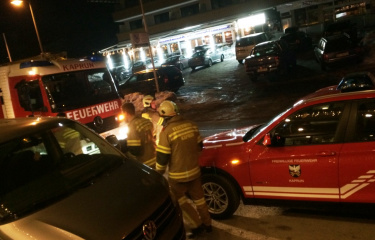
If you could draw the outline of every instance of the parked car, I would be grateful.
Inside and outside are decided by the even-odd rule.
[[[316,60],[321,66],[321,70],[326,70],[326,68],[335,64],[351,61],[359,62],[363,60],[364,53],[363,48],[352,41],[350,37],[346,34],[338,34],[340,35],[335,35],[323,37],[319,40],[318,45],[314,49],[315,56]]]
[[[257,44],[251,52],[250,56],[245,59],[245,70],[251,80],[256,81],[260,75],[270,74],[271,73],[282,74],[286,74],[291,66],[296,66],[296,57],[295,52],[290,49],[287,43],[282,40],[275,40],[273,41],[269,41]]]
[[[165,62],[161,64],[161,67],[174,66],[178,67],[181,71],[182,70],[189,67],[188,62],[189,59],[187,58],[183,55],[175,55],[167,58]]]
[[[288,43],[289,46],[291,50],[293,50],[297,52],[300,52],[308,50],[313,49],[312,40],[311,35],[310,37],[307,33],[300,31],[297,31],[293,32],[287,33],[281,36],[280,39],[283,40]]]
[[[345,92],[349,92],[367,90],[375,89],[375,76],[370,72],[354,72],[348,74],[344,76],[338,84],[320,89],[315,92],[320,95],[323,91],[323,93],[327,92],[332,93]]]
[[[138,92],[142,93],[146,95],[154,95],[157,91],[155,79],[153,70],[148,69],[141,71],[135,73],[120,86],[119,91],[123,94],[127,94],[131,93]],[[181,70],[174,66],[169,66],[155,69],[158,80],[159,91],[168,91],[177,92],[185,83]]]
[[[153,67],[152,62],[150,58],[149,58],[145,60],[139,60],[134,63],[132,67],[132,73],[133,73],[144,70],[149,69],[153,69]],[[154,65],[156,68],[159,67],[158,59],[155,55],[153,58],[154,62]]]
[[[235,47],[236,59],[240,64],[242,64],[245,58],[249,56],[253,47],[257,44],[271,40],[265,32],[259,32],[261,33],[256,33],[245,36],[236,41]]]
[[[210,49],[212,47],[210,45],[204,44],[206,45],[202,45],[196,46],[194,48],[194,52],[196,52]]]
[[[333,22],[328,22],[324,24],[324,28],[323,35],[325,37],[335,35],[339,35],[346,34],[351,38],[353,42],[357,43],[358,37],[358,29],[356,24],[351,22],[350,20],[339,20],[341,21]]]
[[[124,66],[120,66],[113,68],[111,71],[111,73],[113,77],[115,83],[118,88],[126,79],[128,79],[131,75],[131,70],[126,70]]]
[[[289,204],[294,207],[299,206],[309,207],[324,206],[321,204],[333,204],[338,207],[344,209],[353,204],[360,204],[365,207],[374,206],[375,200],[375,154],[374,150],[375,136],[375,90],[328,94],[322,94],[318,96],[306,96],[265,124],[258,124],[217,134],[204,138],[204,148],[200,157],[203,187],[211,215],[217,219],[230,217],[237,209],[241,200],[246,204]]]
[[[0,196],[1,205],[0,226],[0,239],[7,239],[122,239],[143,239],[145,235],[150,239],[185,239],[185,234],[181,211],[169,193],[168,183],[165,178],[152,169],[126,157],[123,153],[90,129],[73,120],[61,117],[30,118],[6,119],[0,120],[0,163],[1,167]],[[107,139],[115,140],[112,136]]]
[[[214,50],[208,49],[200,50],[195,52],[188,61],[188,64],[191,69],[194,70],[199,66],[204,66],[211,67],[213,64],[213,62],[223,62],[224,60],[224,53],[221,48],[218,48]]]

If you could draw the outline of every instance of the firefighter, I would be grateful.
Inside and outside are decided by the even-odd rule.
[[[203,232],[212,232],[211,219],[208,211],[208,207],[205,201],[204,194],[201,182],[201,174],[198,157],[203,147],[202,141],[197,125],[191,121],[184,119],[180,114],[177,106],[173,101],[165,100],[160,105],[158,109],[160,116],[164,117],[165,125],[160,134],[159,144],[157,145],[156,154],[157,158],[156,165],[156,170],[162,174],[168,169],[168,179],[172,193],[178,201],[182,209],[184,218],[191,224],[192,230],[189,237],[193,238]],[[191,202],[195,205],[194,207]]]
[[[128,125],[129,130],[128,134],[127,143],[127,150],[126,155],[141,162],[142,163],[152,168],[155,168],[156,158],[156,146],[155,141],[153,135],[153,125],[150,120],[135,115],[135,106],[131,103],[124,103],[122,106],[122,110],[124,114],[124,120]]]
[[[155,108],[154,103],[154,97],[150,95],[145,95],[142,100],[144,108],[142,112],[142,117],[148,119],[153,123],[154,131],[153,133],[155,138],[156,144],[158,143],[159,136],[160,132],[162,129],[162,127],[164,119],[161,117],[160,116],[158,112]]]

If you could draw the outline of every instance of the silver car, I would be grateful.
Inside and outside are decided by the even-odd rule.
[[[88,128],[75,121],[64,118],[22,118],[0,120],[0,163],[1,167],[0,196],[1,205],[0,212],[0,239],[126,239],[171,239],[185,239],[186,236],[180,210],[176,202],[170,196],[167,183],[163,176],[146,166],[129,159],[118,149]]]
[[[194,70],[199,66],[204,66],[211,67],[214,61],[215,62],[223,62],[224,60],[224,52],[220,49],[218,48],[214,50],[209,49],[205,49],[197,51],[192,55],[188,62],[189,67],[193,70]]]

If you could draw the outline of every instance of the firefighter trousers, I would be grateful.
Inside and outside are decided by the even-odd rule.
[[[210,215],[208,211],[208,207],[205,201],[200,176],[198,178],[189,182],[178,182],[171,180],[169,181],[172,193],[178,201],[179,204],[183,213],[183,216],[186,221],[190,223],[192,228],[200,227],[202,223],[207,226],[211,226],[211,219]]]

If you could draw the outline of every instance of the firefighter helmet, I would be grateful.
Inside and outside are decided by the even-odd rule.
[[[143,106],[146,107],[150,107],[152,102],[154,99],[154,97],[150,95],[147,95],[143,97]]]
[[[158,109],[160,116],[167,117],[171,117],[176,115],[179,114],[179,110],[176,104],[176,103],[173,102],[168,100],[164,100],[160,105]]]

